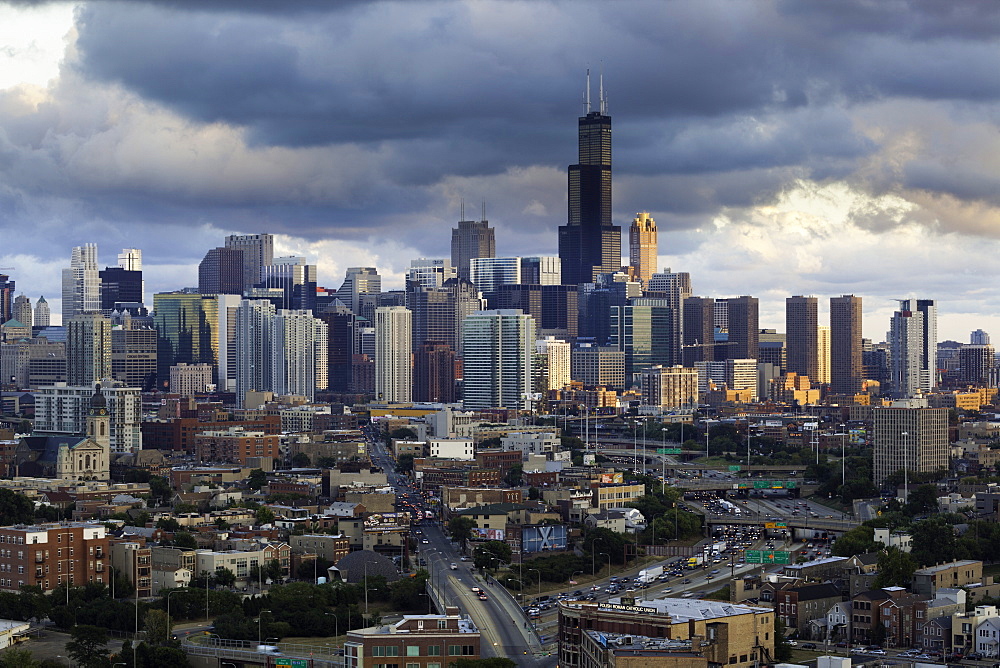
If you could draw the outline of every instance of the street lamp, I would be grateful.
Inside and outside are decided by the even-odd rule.
[[[538,582],[537,584],[538,588],[537,592],[537,596],[540,597],[540,589],[541,583],[540,570],[536,569],[529,568],[528,570],[529,572],[533,571],[537,573],[538,575]]]
[[[263,613],[267,612],[268,613],[272,612],[269,610],[260,610],[258,613],[258,644],[260,644],[262,637],[262,623]]]
[[[604,553],[602,552],[598,554],[601,554],[602,556],[606,556],[608,557],[608,561],[609,571],[610,573],[610,556],[608,553]],[[596,573],[594,573],[595,578],[596,577]],[[603,564],[602,567],[603,569]]]
[[[182,591],[183,588],[179,588],[173,590],[168,593],[166,597],[167,601],[167,621],[166,638],[169,642],[171,633],[170,634],[171,629],[170,600],[170,596],[175,593]]]
[[[332,613],[326,612],[328,613],[323,613],[327,616],[333,616],[335,620],[335,637],[339,637],[339,619],[337,613]]]

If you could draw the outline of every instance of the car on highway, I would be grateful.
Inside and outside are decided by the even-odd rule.
[[[458,569],[458,565],[454,562],[450,563],[450,569],[452,570],[456,570]]]
[[[476,593],[481,593],[481,588],[477,586],[473,586],[472,588],[471,586],[471,592]]]
[[[481,592],[478,595],[479,600],[484,600],[482,601],[488,600],[488,596],[485,593]]]

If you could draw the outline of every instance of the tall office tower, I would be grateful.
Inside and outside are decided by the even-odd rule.
[[[725,359],[753,359],[758,354],[759,336],[758,299],[751,296],[742,296],[727,299],[728,345],[723,347]]]
[[[411,261],[406,277],[407,291],[411,284],[418,287],[427,288],[441,287],[445,281],[457,277],[457,272],[448,259],[432,259],[420,258]]]
[[[12,310],[12,318],[20,322],[30,329],[33,325],[33,309],[29,298],[24,295],[20,295],[14,299]]]
[[[196,364],[203,363],[218,367],[219,325],[218,300],[213,296],[204,296],[196,292],[180,291],[154,294],[154,326],[158,334],[157,361],[157,387],[164,388],[169,385],[169,368],[179,363]]]
[[[394,402],[411,402],[412,392],[412,312],[401,306],[391,307],[380,307],[375,310],[375,393],[377,401]]]
[[[315,330],[314,345],[314,358],[315,374],[314,379],[316,392],[326,392],[329,388],[328,336],[329,330],[328,325],[324,322],[314,317],[313,321]]]
[[[561,284],[561,261],[559,257],[553,256],[532,256],[521,258],[521,283],[536,285],[556,285]]]
[[[308,309],[294,310],[281,309],[272,317],[271,328],[271,377],[268,389],[272,390],[277,396],[297,395],[306,397],[310,401],[315,400],[316,384],[316,356],[317,322]],[[321,335],[325,341],[326,335],[325,328]]]
[[[645,296],[653,298],[667,299],[667,304],[674,312],[671,336],[673,349],[671,361],[666,365],[682,364],[683,322],[683,302],[692,295],[690,274],[686,272],[672,272],[669,267],[663,272],[655,273],[651,275],[645,283],[646,287]]]
[[[828,384],[831,382],[831,327],[822,325],[817,327],[817,383]]]
[[[117,255],[118,263],[118,267],[130,271],[142,271],[142,253],[141,249],[136,249],[124,249]]]
[[[786,339],[784,333],[780,333],[773,329],[763,329],[759,331],[758,341],[758,352],[757,359],[759,363],[769,364],[774,366],[783,371],[787,365],[785,343]]]
[[[242,299],[239,295],[219,294],[215,296],[216,302],[217,361],[217,386],[220,392],[235,392],[237,379],[237,310]]]
[[[966,345],[961,347],[959,351],[960,365],[960,378],[962,383],[977,386],[989,386],[992,373],[996,366],[995,351],[993,345]]]
[[[461,327],[466,316],[485,308],[485,302],[474,285],[465,279],[450,278],[440,288],[419,288],[408,291],[407,304],[413,314],[413,349],[415,350],[426,341],[434,341],[450,345],[455,352],[461,353]]]
[[[879,383],[884,391],[891,383],[891,343],[885,342],[875,344],[869,339],[862,339],[862,378],[870,379]]]
[[[614,389],[624,389],[626,383],[625,374],[625,353],[610,346],[598,346],[590,344],[582,344],[573,349],[571,355],[571,374],[572,380],[581,382],[585,387],[593,387],[602,386]]]
[[[685,367],[693,367],[696,361],[714,361],[714,310],[715,300],[708,297],[692,297],[684,298],[682,305],[682,362]]]
[[[457,271],[458,277],[470,281],[470,260],[474,258],[493,258],[496,253],[494,228],[490,228],[484,212],[482,221],[459,221],[457,227],[452,230],[451,249],[451,264]],[[464,219],[464,203],[461,214]]]
[[[577,339],[579,310],[577,285],[523,285],[510,284],[500,286],[497,290],[488,294],[489,308],[503,310],[518,309],[534,318],[539,336],[554,336],[567,339]]]
[[[470,281],[475,285],[477,289],[486,294],[497,290],[500,285],[521,284],[521,257],[493,258],[474,258],[470,260]]]
[[[100,290],[100,276],[97,264],[97,245],[92,243],[73,248],[70,267],[62,270],[62,316],[64,325],[72,317],[79,314],[98,311],[101,307]]]
[[[328,388],[331,392],[340,393],[346,393],[351,391],[352,379],[352,357],[355,352],[355,340],[357,336],[357,316],[351,312],[342,302],[335,302],[334,306],[319,314],[318,318],[327,325],[327,344]]]
[[[351,267],[346,270],[345,280],[337,292],[337,297],[357,315],[364,317],[362,306],[366,296],[372,296],[376,298],[381,292],[381,279],[375,267]]]
[[[198,284],[199,292],[204,295],[242,295],[244,291],[244,269],[243,250],[236,248],[218,247],[208,251],[199,265],[198,274]]]
[[[658,247],[656,223],[647,212],[639,212],[633,221],[629,233],[630,266],[632,275],[646,287],[650,278],[656,271]]]
[[[669,307],[666,299],[644,298],[636,298],[624,307],[611,307],[611,333],[609,345],[625,352],[626,387],[639,385],[642,371],[656,365],[673,366],[680,363],[679,348],[673,338],[674,324],[677,312]]]
[[[532,384],[532,362],[535,340],[535,324],[533,318],[516,310],[490,310],[474,313],[466,319],[463,330],[464,409],[506,408],[511,409],[527,408],[531,400]]]
[[[280,257],[274,258],[271,263],[260,268],[261,277],[259,283],[255,287],[270,289],[280,289],[282,293],[282,302],[279,308],[290,310],[307,310],[311,312],[315,310],[316,303],[317,269],[316,265],[307,264],[305,258],[295,257]]]
[[[99,272],[100,284],[100,308],[107,313],[116,309],[116,305],[122,303],[143,304],[143,280],[141,271],[127,270],[120,267],[107,267]]]
[[[970,343],[973,345],[990,345],[990,337],[988,333],[981,329],[978,329],[970,333]]]
[[[752,389],[752,394],[751,400],[756,400],[757,396],[758,377],[757,376],[757,361],[754,359],[728,359],[724,362],[725,366],[725,383],[729,389],[738,390]]]
[[[13,312],[13,304],[15,285],[15,281],[11,280],[8,275],[0,274],[0,324],[5,323],[14,317]]]
[[[34,326],[40,328],[45,327],[49,327],[51,322],[51,313],[50,308],[44,296],[40,296],[38,302],[36,302],[34,314]]]
[[[155,389],[157,368],[157,333],[155,329],[133,323],[130,318],[126,318],[123,324],[112,328],[111,333],[111,376],[125,387],[138,388],[144,391],[151,391]]]
[[[261,267],[271,264],[273,259],[273,234],[264,234],[242,235],[231,235],[225,238],[225,248],[237,249],[243,251],[243,274],[242,289],[237,294],[241,294],[259,282],[261,278]]]
[[[545,357],[547,369],[547,385],[546,390],[559,390],[569,384],[572,378],[571,373],[571,361],[572,347],[570,343],[560,340],[553,336],[546,336],[536,341],[536,351]]]
[[[642,297],[642,288],[640,283],[633,281],[623,272],[616,272],[611,274],[599,274],[596,283],[584,283],[578,285],[578,337],[592,339],[599,345],[605,345],[610,335],[610,307],[615,306],[625,306],[628,299]]]
[[[889,476],[901,470],[912,472],[932,472],[942,470],[947,471],[949,464],[948,409],[920,407],[925,402],[896,401],[889,407],[877,407],[872,410],[874,455],[873,460],[873,475],[875,486],[880,487]]]
[[[800,376],[808,376],[811,382],[818,383],[818,326],[817,297],[792,296],[786,299],[786,343],[787,371],[796,373]]]
[[[413,391],[413,401],[452,403],[456,400],[455,381],[455,353],[451,346],[441,342],[426,341],[414,350]]]
[[[854,394],[861,391],[864,376],[863,372],[862,335],[862,298],[852,295],[830,298],[830,380],[832,393],[841,394]]]
[[[890,349],[891,379],[896,397],[905,398],[914,396],[920,392],[928,392],[936,386],[937,362],[936,309],[934,300],[920,300],[904,299],[899,301],[900,309],[894,313],[890,325]]]
[[[45,337],[37,337],[29,340],[22,339],[13,343],[0,344],[0,377],[8,381],[14,379],[11,384],[20,390],[54,385],[56,382],[67,382],[67,366],[64,342],[49,342]]]
[[[571,285],[594,282],[598,274],[620,271],[621,265],[621,228],[612,224],[612,162],[611,119],[607,113],[607,105],[602,86],[599,95],[599,111],[590,111],[589,73],[584,113],[578,122],[578,163],[568,167],[568,224],[559,227],[558,240],[558,253],[562,263],[562,283]]]
[[[641,378],[641,387],[642,405],[657,406],[663,409],[692,409],[698,406],[698,373],[695,369],[678,366],[668,367],[656,365],[643,371]]]
[[[237,402],[240,407],[244,406],[249,392],[272,390],[272,348],[274,344],[272,327],[276,310],[271,302],[264,300],[249,300],[243,299],[236,310],[236,386]]]
[[[67,326],[67,373],[69,386],[90,386],[112,376],[112,360],[111,321],[99,313],[88,313],[70,317]]]

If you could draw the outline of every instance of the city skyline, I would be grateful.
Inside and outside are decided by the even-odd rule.
[[[33,301],[43,294],[59,314],[60,276],[73,246],[99,243],[103,269],[121,247],[142,249],[147,304],[153,293],[197,285],[199,260],[229,234],[275,233],[275,254],[300,256],[318,265],[319,284],[338,288],[348,266],[376,266],[387,289],[401,288],[410,259],[449,257],[448,242],[463,199],[473,207],[484,199],[500,257],[557,254],[557,227],[566,223],[566,168],[576,162],[574,123],[580,114],[585,70],[602,70],[615,131],[613,224],[626,227],[639,211],[648,211],[659,227],[658,268],[691,273],[694,294],[721,297],[752,295],[761,300],[760,326],[783,329],[785,297],[802,294],[819,297],[819,322],[828,322],[827,298],[849,293],[864,297],[865,338],[884,340],[897,298],[934,299],[939,306],[939,338],[967,341],[970,330],[1000,328],[1000,291],[978,278],[997,251],[996,170],[997,22],[989,5],[882,7],[844,2],[832,13],[820,3],[695,3],[408,3],[344,3],[333,9],[295,1],[279,10],[219,0],[188,12],[171,3],[12,3],[0,7],[10,49],[0,81],[0,127],[9,161],[2,168],[0,266]],[[369,48],[375,35],[399,46],[374,55]],[[251,55],[239,50],[247,34],[264,45]],[[529,23],[548,39],[527,42],[522,28]],[[283,103],[253,98],[250,90],[269,90]]]

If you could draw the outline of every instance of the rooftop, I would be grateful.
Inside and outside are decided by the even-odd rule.
[[[636,601],[635,605],[624,605],[621,597],[615,597],[604,603],[565,602],[560,605],[572,608],[591,607],[612,611],[619,610],[624,613],[669,615],[674,623],[686,622],[692,620],[709,620],[747,614],[761,614],[774,612],[771,608],[749,606],[718,601],[676,598],[662,598]]]
[[[977,564],[982,565],[982,562],[977,560],[959,560],[951,562],[919,569],[914,572],[914,575],[921,575],[932,574],[946,570],[968,566],[972,566]]]

